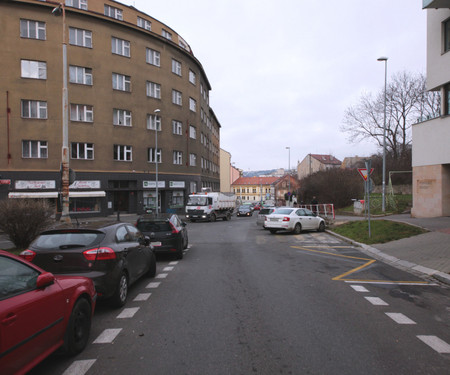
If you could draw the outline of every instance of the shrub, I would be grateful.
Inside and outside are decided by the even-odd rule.
[[[10,241],[19,249],[26,249],[32,241],[36,238],[38,234],[54,223],[54,217],[55,209],[51,204],[45,201],[30,199],[9,199],[0,201],[0,230],[4,231],[9,237]]]

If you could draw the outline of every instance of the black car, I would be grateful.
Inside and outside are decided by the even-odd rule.
[[[138,218],[136,226],[143,234],[149,237],[155,253],[162,253],[175,254],[177,259],[183,259],[183,250],[188,247],[188,235],[186,225],[186,223],[179,218],[178,215],[171,213],[160,213],[157,215],[143,215]]]
[[[251,205],[240,205],[237,211],[237,216],[252,216],[253,212],[253,209]]]
[[[110,299],[115,306],[123,306],[126,301],[129,286],[145,274],[153,278],[156,273],[156,262],[154,253],[147,238],[131,224],[125,223],[105,223],[97,222],[74,227],[65,225],[60,227],[42,232],[30,245],[28,249],[19,254],[24,258],[54,274],[60,274],[89,277],[93,280],[99,298]]]

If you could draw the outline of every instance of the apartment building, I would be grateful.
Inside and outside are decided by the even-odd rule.
[[[187,195],[204,187],[220,191],[220,124],[209,103],[210,84],[201,63],[194,55],[188,43],[169,26],[131,6],[108,0],[66,0],[62,2],[30,0],[1,0],[0,5],[0,39],[3,48],[0,69],[1,106],[0,113],[0,199],[26,198],[47,199],[58,204],[61,187],[61,162],[64,136],[68,143],[69,167],[76,173],[69,192],[71,215],[107,215],[116,211],[140,213],[147,207],[156,207],[157,201],[161,211],[182,210]],[[63,136],[64,113],[67,117],[69,135]],[[63,107],[64,86],[67,93],[67,110]],[[67,72],[65,85],[63,71]]]
[[[332,155],[316,154],[308,154],[297,166],[297,175],[299,180],[307,176],[317,172],[326,170],[332,168],[338,168],[341,166],[342,162],[333,156]]]

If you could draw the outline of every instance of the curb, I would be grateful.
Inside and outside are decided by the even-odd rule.
[[[408,270],[421,275],[421,276],[425,275],[429,277],[432,277],[441,282],[447,285],[450,285],[450,275],[440,271],[429,268],[404,260],[399,259],[393,256],[387,254],[371,246],[361,243],[355,241],[343,236],[336,233],[330,230],[326,230],[326,232],[344,241],[361,248],[363,252],[375,258],[383,261],[393,266],[404,270]]]

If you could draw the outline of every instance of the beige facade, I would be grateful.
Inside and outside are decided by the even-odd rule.
[[[337,168],[341,166],[341,161],[331,155],[312,154],[308,154],[297,166],[297,175],[299,180],[312,174],[317,172],[326,170],[332,168]]]
[[[231,154],[223,149],[220,149],[220,190],[222,192],[231,192],[231,172],[232,168],[231,163]]]

